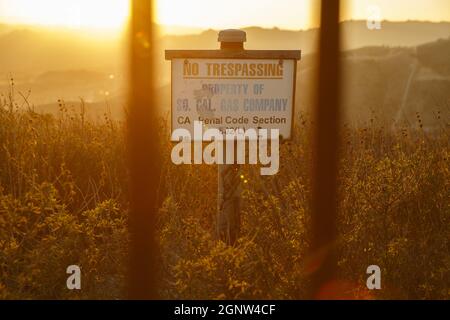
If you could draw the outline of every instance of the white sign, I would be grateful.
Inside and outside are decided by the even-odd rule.
[[[290,59],[285,60],[275,59],[196,59],[174,58],[172,62],[172,130],[180,128],[187,129],[193,136],[194,121],[202,121],[206,128],[216,128],[225,133],[227,129],[242,129],[246,130],[252,128],[278,129],[282,138],[287,139],[291,138],[293,115],[296,66],[296,60]]]

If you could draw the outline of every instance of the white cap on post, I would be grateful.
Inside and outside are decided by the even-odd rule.
[[[241,30],[235,29],[229,29],[225,30],[219,31],[218,40],[221,44],[221,49],[243,49],[243,43],[246,42],[246,32]]]

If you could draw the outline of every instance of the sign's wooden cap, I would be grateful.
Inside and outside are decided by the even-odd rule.
[[[223,30],[219,32],[218,39],[219,42],[232,43],[241,43],[246,42],[246,32],[241,30],[235,29],[226,29],[228,30]]]

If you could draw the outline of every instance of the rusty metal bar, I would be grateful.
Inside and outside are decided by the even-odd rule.
[[[155,71],[152,21],[153,5],[152,0],[131,0],[130,61],[130,73],[129,106],[127,124],[127,131],[130,173],[130,198],[131,206],[129,226],[131,239],[128,287],[128,298],[133,299],[157,299],[157,248],[155,236],[155,231],[157,208],[157,191],[160,172],[160,160],[157,111],[157,104],[155,92]]]
[[[338,129],[340,121],[340,63],[339,59],[340,51],[339,37],[340,38],[339,26],[340,0],[321,0],[321,22],[319,46],[319,73],[317,91],[317,104],[314,113],[313,152],[312,177],[313,181],[312,198],[312,244],[311,249],[315,267],[312,274],[311,297],[315,299],[326,298],[333,298],[327,290],[335,280],[337,263],[335,243],[337,235],[337,190],[338,158],[339,142]]]

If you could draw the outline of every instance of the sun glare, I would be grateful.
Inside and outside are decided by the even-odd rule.
[[[208,29],[211,28],[217,29],[224,28],[237,28],[253,26],[268,27],[275,27],[290,29],[294,29],[307,28],[311,26],[311,15],[314,0],[279,0],[278,2],[271,0],[228,0],[224,1],[212,0],[156,0],[157,9],[156,22],[163,25],[188,27]]]
[[[72,28],[108,29],[118,29],[123,28],[129,15],[129,0],[26,0],[13,0],[13,11],[9,14],[11,22],[52,26],[60,26]]]

